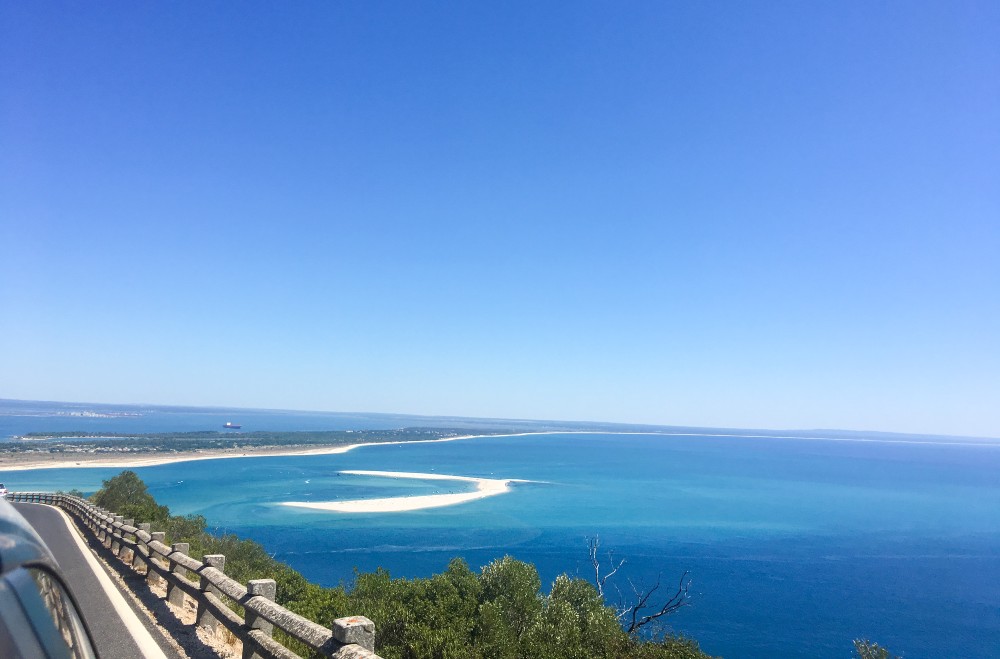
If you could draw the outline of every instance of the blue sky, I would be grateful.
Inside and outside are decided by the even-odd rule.
[[[618,421],[742,427],[867,429],[1000,436],[1000,4],[993,2],[770,2],[530,3],[2,3],[0,13],[0,397]]]

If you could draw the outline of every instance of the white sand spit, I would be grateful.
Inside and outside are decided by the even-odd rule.
[[[438,474],[403,472],[354,470],[346,470],[340,473],[395,478],[404,478],[426,480],[459,481],[476,483],[476,490],[471,492],[354,500],[318,502],[283,502],[282,505],[327,511],[349,513],[370,513],[403,512],[456,505],[505,493],[510,490],[509,484],[513,482],[529,482],[516,479],[494,479]]]

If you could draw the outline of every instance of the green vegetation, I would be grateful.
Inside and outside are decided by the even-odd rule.
[[[889,650],[867,639],[857,639],[854,642],[856,656],[860,659],[901,659],[897,656],[891,654]]]
[[[253,448],[334,447],[362,443],[402,442],[439,439],[470,434],[468,430],[432,428],[403,428],[390,430],[254,432],[204,431],[159,433],[107,433],[78,431],[39,433],[28,433],[9,442],[0,442],[0,453],[19,454],[44,453],[48,454],[169,453],[185,451],[255,449]],[[475,430],[476,435],[503,434],[511,429]]]
[[[627,634],[620,625],[615,610],[605,605],[595,587],[582,579],[561,575],[545,593],[535,566],[504,556],[475,573],[462,559],[453,559],[446,571],[428,578],[393,579],[386,570],[354,575],[352,584],[328,589],[309,582],[294,569],[273,559],[260,544],[228,534],[217,537],[207,532],[203,516],[173,516],[151,496],[136,472],[124,471],[105,482],[92,499],[98,505],[140,522],[151,522],[156,530],[166,531],[168,542],[189,542],[194,558],[216,553],[226,555],[226,574],[243,583],[255,578],[271,578],[277,582],[277,601],[288,609],[324,625],[346,615],[365,615],[376,623],[376,651],[387,659],[573,659],[634,657],[638,659],[706,659],[695,641],[669,635],[653,640]],[[302,655],[307,649],[276,632],[280,640]]]
[[[130,519],[155,523],[161,523],[170,519],[169,508],[159,505],[148,491],[147,486],[134,471],[127,470],[108,480],[102,481],[103,487],[90,498],[94,504]]]

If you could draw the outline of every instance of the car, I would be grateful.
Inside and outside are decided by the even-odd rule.
[[[61,575],[56,561],[43,541],[9,501],[0,498],[0,650],[3,657],[45,657],[53,659],[96,659],[97,655],[92,638],[77,604]]]
[[[0,483],[0,497],[6,498],[7,494],[8,494],[8,490],[3,483]]]

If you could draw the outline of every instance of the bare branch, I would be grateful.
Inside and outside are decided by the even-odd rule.
[[[617,619],[621,622],[628,613],[630,608],[625,603],[625,598],[617,584],[613,584],[618,595],[618,604],[615,606]]]
[[[690,604],[690,586],[689,571],[685,571],[680,577],[676,591],[658,608],[650,604],[655,594],[660,590],[662,574],[658,576],[655,584],[650,588],[640,588],[630,578],[627,581],[632,591],[631,604],[626,604],[626,599],[618,585],[610,582],[618,596],[618,604],[614,606],[618,620],[629,634],[637,633],[642,627],[666,615],[672,614],[681,608]],[[593,567],[595,583],[599,595],[606,600],[608,582],[625,564],[625,559],[615,561],[613,552],[608,551],[606,556],[611,568],[606,574],[602,574],[602,567],[599,536],[586,539],[590,560]]]
[[[631,622],[626,631],[630,633],[634,633],[647,624],[661,617],[675,612],[681,608],[690,604],[690,591],[691,581],[688,577],[690,571],[685,571],[679,579],[677,590],[660,608],[647,615],[640,615],[643,609],[647,608],[647,604],[650,597],[660,586],[659,577],[655,586],[643,594],[632,608],[631,613]]]
[[[612,567],[611,571],[602,577],[600,559],[598,555],[600,544],[599,535],[592,538],[587,538],[588,550],[595,574],[595,584],[599,595],[603,598],[605,595],[605,585],[608,580],[615,575],[626,561],[623,559],[616,564],[614,560],[613,552],[609,551],[607,556]]]

